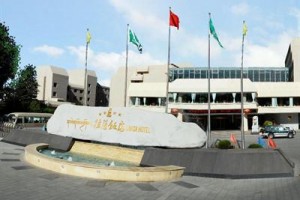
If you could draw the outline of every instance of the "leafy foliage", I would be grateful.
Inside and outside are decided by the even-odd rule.
[[[217,145],[217,148],[222,149],[232,149],[235,147],[232,146],[230,141],[228,140],[220,140]]]
[[[9,35],[9,29],[5,24],[0,22],[0,91],[0,95],[2,94],[3,96],[3,86],[9,79],[13,79],[18,69],[20,58],[20,46],[16,44],[15,39],[15,38]]]
[[[35,66],[31,65],[27,65],[17,73],[17,76],[4,88],[5,94],[4,103],[5,101],[5,108],[6,108],[4,112],[6,113],[14,111],[20,111],[18,112],[25,111],[29,111],[33,110],[37,112],[39,107],[40,108],[42,107],[38,104],[36,99],[38,90],[37,76],[35,68]]]
[[[267,120],[263,123],[263,127],[271,125],[273,125],[273,122],[268,120]]]
[[[36,98],[38,90],[37,75],[36,71],[35,66],[31,65],[26,65],[25,68],[19,71],[18,76],[15,83],[15,90],[16,94],[21,102],[26,102],[31,101],[31,100]]]
[[[0,113],[3,114],[12,112],[16,111],[21,112],[21,111],[28,112],[51,112],[55,111],[51,108],[49,108],[44,104],[36,100],[38,89],[36,67],[30,64],[27,65],[22,69],[19,68],[20,56],[20,50],[21,46],[16,44],[15,38],[9,35],[9,28],[5,24],[0,22]]]

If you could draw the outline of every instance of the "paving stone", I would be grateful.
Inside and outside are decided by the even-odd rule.
[[[0,159],[1,162],[18,162],[21,160],[19,159]]]
[[[173,182],[173,183],[183,187],[191,189],[192,188],[198,188],[199,186],[189,183],[182,181],[176,181],[178,182]]]
[[[38,177],[48,180],[54,180],[60,177],[59,176],[58,174],[46,174]]]
[[[105,187],[105,186],[107,182],[107,181],[92,180],[91,180],[87,182],[86,185],[92,187]]]
[[[13,155],[16,156],[21,154],[19,153],[13,153],[7,152],[3,152],[2,155]]]
[[[159,190],[150,184],[146,183],[138,183],[136,184],[135,184],[140,190],[145,191],[157,191]]]
[[[22,170],[33,169],[33,167],[29,166],[13,166],[12,168],[16,170]]]

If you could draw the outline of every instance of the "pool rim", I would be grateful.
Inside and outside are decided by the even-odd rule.
[[[165,166],[140,167],[102,166],[94,164],[90,164],[75,162],[64,160],[58,158],[50,157],[39,152],[40,149],[48,148],[49,145],[45,143],[39,143],[35,144],[32,144],[25,147],[25,152],[24,156],[26,161],[34,166],[60,173],[69,175],[96,179],[116,181],[133,181],[138,182],[161,181],[169,181],[179,179],[183,174],[185,168],[183,167],[171,165]]]

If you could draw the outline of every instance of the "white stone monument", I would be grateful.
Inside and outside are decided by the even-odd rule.
[[[252,129],[251,133],[255,134],[259,133],[259,127],[258,120],[258,116],[253,116],[252,121]]]
[[[58,135],[71,137],[84,140],[89,140],[133,146],[156,146],[178,148],[185,148],[200,147],[204,145],[206,141],[206,134],[196,123],[190,123],[180,122],[177,118],[170,114],[147,111],[136,108],[130,108],[118,107],[114,108],[104,107],[95,107],[79,106],[63,104],[58,107],[53,115],[47,123],[47,129],[49,133]]]

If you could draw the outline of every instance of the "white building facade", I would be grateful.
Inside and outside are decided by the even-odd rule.
[[[298,38],[292,41],[288,50],[285,63],[285,67],[251,67],[243,69],[243,86],[244,118],[245,130],[250,130],[252,125],[252,120],[254,116],[258,116],[258,122],[261,126],[265,120],[280,124],[299,130],[300,98],[300,39]],[[110,98],[110,106],[121,106],[136,107],[152,111],[165,112],[166,108],[167,84],[167,65],[156,66],[128,67],[127,84],[125,84],[125,69],[121,67],[111,79]],[[187,121],[194,122],[205,129],[207,124],[208,102],[208,69],[204,67],[186,67],[171,65],[170,69],[168,91],[168,113],[179,112],[182,116],[183,121]],[[241,121],[241,67],[211,67],[210,80],[210,98],[211,124],[212,130],[229,130],[240,129]],[[125,96],[125,85],[127,85],[127,91]]]
[[[38,66],[37,70],[38,92],[37,99],[43,101],[48,104],[56,106],[62,103],[70,103],[79,104],[83,105],[85,100],[84,93],[84,77],[85,71],[84,69],[66,70],[62,68],[54,66],[48,65]],[[88,106],[95,106],[96,96],[97,77],[95,72],[87,69],[87,81],[86,102]]]

